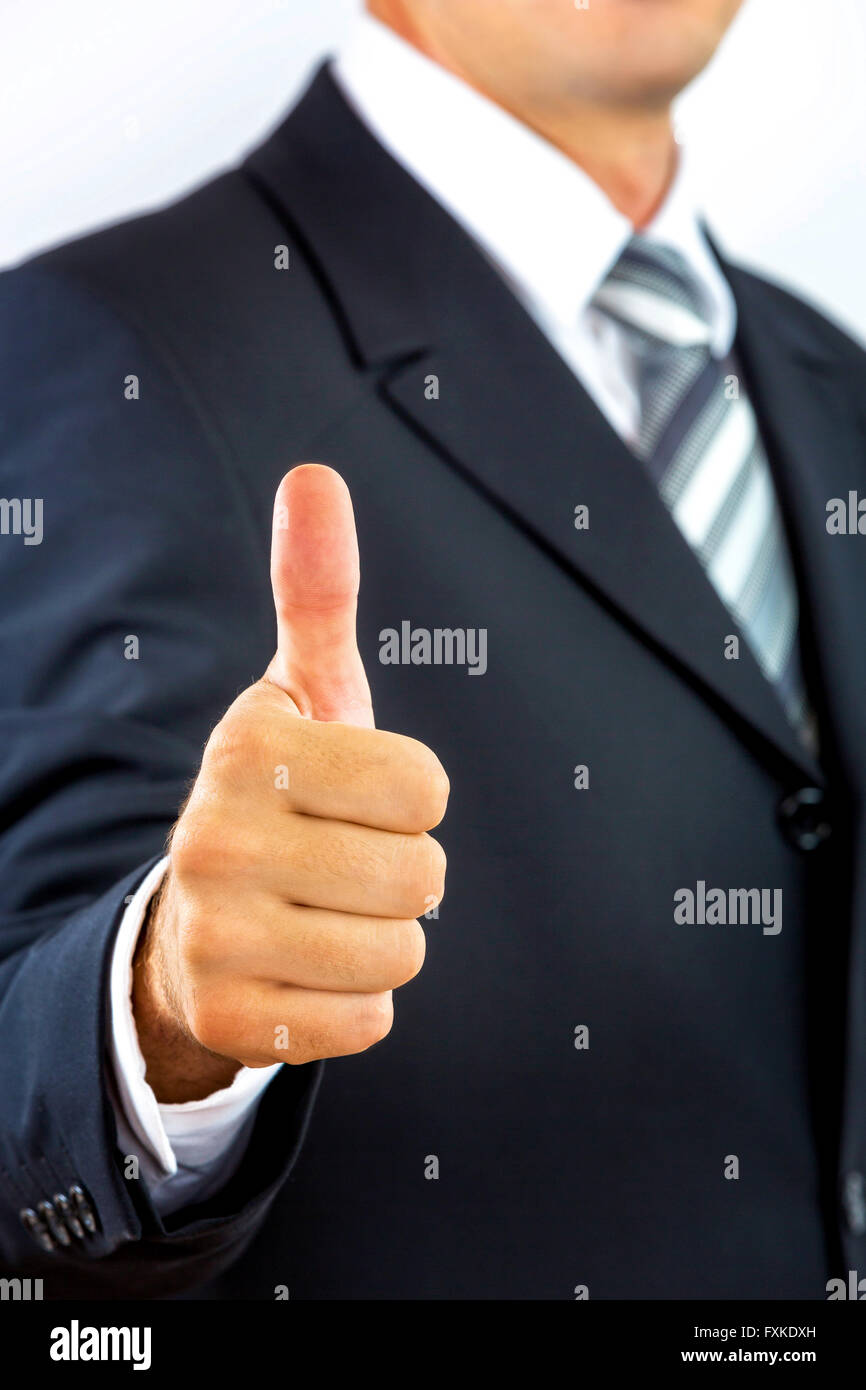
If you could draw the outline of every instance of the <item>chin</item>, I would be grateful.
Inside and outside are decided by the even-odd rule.
[[[590,0],[590,5],[599,4],[576,17],[587,21],[581,31],[580,23],[571,27],[566,44],[546,45],[548,61],[561,67],[564,58],[572,64],[572,85],[594,99],[636,103],[672,99],[704,69],[716,51],[738,6],[735,0]],[[559,30],[559,40],[566,40],[565,31]]]
[[[585,53],[581,55],[572,73],[572,86],[576,92],[597,101],[641,105],[670,102],[707,66],[715,51],[715,45],[701,44],[683,44],[681,35],[658,35],[655,42],[625,44],[610,54],[608,59],[588,69]],[[654,5],[666,0],[650,0]]]
[[[630,79],[626,76],[611,83],[607,93],[608,99],[624,105],[634,104],[638,106],[669,105],[694,80],[706,64],[702,63],[698,66],[668,67],[651,71],[641,70],[634,73]]]

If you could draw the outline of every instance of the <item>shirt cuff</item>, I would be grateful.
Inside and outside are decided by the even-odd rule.
[[[257,1069],[240,1067],[229,1087],[219,1090],[200,1100],[176,1104],[160,1104],[145,1077],[146,1065],[138,1040],[132,1006],[132,964],[136,946],[150,901],[163,880],[169,861],[167,856],[152,868],[128,902],[115,941],[110,973],[110,1009],[109,1054],[113,1099],[118,1121],[118,1137],[122,1146],[132,1143],[156,1205],[163,1213],[208,1197],[230,1177],[242,1155],[260,1097],[283,1064]]]

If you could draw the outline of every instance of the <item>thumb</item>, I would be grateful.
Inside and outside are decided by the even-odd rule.
[[[359,554],[351,498],[345,482],[333,469],[317,464],[302,464],[283,476],[275,497],[271,560],[271,577],[277,618],[278,646],[266,676],[290,696],[302,715],[325,721],[337,721],[367,727],[374,727],[370,690],[356,641],[356,617],[359,582]]]

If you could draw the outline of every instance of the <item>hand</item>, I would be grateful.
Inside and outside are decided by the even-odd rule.
[[[393,1022],[392,991],[420,971],[426,949],[418,918],[442,898],[446,856],[429,832],[444,816],[449,782],[435,754],[411,737],[375,730],[370,693],[356,641],[355,624],[359,576],[358,548],[349,489],[332,469],[304,464],[284,476],[276,495],[271,568],[278,632],[278,649],[263,679],[243,692],[212,731],[194,787],[172,834],[169,871],[136,955],[133,1006],[149,1082],[162,1102],[197,1099],[229,1083],[239,1065],[296,1064],[363,1051],[386,1036]]]

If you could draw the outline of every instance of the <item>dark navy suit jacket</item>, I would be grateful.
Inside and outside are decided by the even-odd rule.
[[[803,751],[744,643],[737,662],[723,656],[733,623],[638,463],[479,251],[361,126],[324,71],[278,131],[242,165],[172,207],[50,252],[0,278],[0,495],[44,500],[43,543],[0,535],[0,1169],[0,1253],[9,1271],[43,1276],[46,1295],[271,1297],[281,1284],[296,1298],[572,1298],[580,1285],[594,1298],[823,1298],[828,1277],[866,1264],[866,914],[862,808],[866,777],[866,537],[827,534],[827,500],[866,490],[865,355],[809,306],[754,276],[725,265],[739,311],[738,360],[761,423],[791,541],[800,593],[806,671],[823,733],[820,765]],[[390,1039],[360,1057],[284,1071],[268,1089],[237,1177],[208,1204],[160,1222],[142,1181],[126,1179],[105,1082],[106,970],[124,902],[161,850],[214,724],[236,693],[262,673],[275,642],[267,557],[273,489],[288,466],[315,458],[343,473],[355,499],[363,569],[359,633],[379,723],[429,742],[452,776],[452,802],[440,835],[450,859],[448,887],[420,977],[401,992]],[[379,632],[401,625],[487,629],[488,670],[379,663]],[[784,928],[676,924],[673,894],[702,881],[710,887],[782,889]],[[589,788],[575,789],[576,765],[589,767]]]

